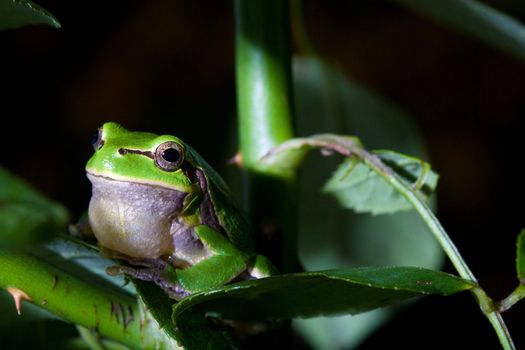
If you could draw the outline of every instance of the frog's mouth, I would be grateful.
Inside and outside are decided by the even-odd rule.
[[[90,225],[97,239],[104,246],[133,257],[156,257],[170,254],[172,247],[170,231],[172,223],[182,211],[187,193],[154,185],[123,181],[89,173],[86,174],[92,185],[92,195],[89,207],[89,213]]]
[[[107,182],[111,183],[116,182],[122,183],[126,183],[131,185],[135,184],[144,186],[147,188],[159,188],[163,189],[167,191],[175,191],[183,194],[187,193],[176,188],[170,186],[163,183],[146,180],[134,179],[131,181],[126,177],[120,177],[117,175],[112,174],[111,176],[101,173],[89,170],[86,170],[86,174],[91,183],[94,185],[94,181],[93,180],[97,181],[97,179],[109,181]]]

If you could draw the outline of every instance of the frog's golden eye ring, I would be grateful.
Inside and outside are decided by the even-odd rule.
[[[161,144],[156,148],[155,153],[155,164],[161,169],[165,171],[174,171],[178,169],[182,163],[184,159],[184,152],[182,148],[178,143],[169,141]]]
[[[102,128],[98,128],[93,135],[91,140],[91,144],[95,151],[97,151],[102,148],[103,144],[104,146],[104,141],[102,135]]]

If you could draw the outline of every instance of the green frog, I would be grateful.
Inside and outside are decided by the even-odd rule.
[[[235,280],[262,278],[274,274],[275,269],[268,259],[255,253],[250,226],[224,181],[197,152],[178,138],[170,135],[157,135],[152,133],[128,131],[117,123],[109,122],[99,128],[92,142],[95,152],[86,165],[87,178],[92,182],[92,193],[88,213],[89,227],[102,250],[109,256],[124,260],[128,263],[108,269],[109,274],[123,274],[139,279],[154,282],[173,298],[178,300],[190,294],[220,286]]]

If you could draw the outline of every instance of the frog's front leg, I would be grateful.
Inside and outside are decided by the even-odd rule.
[[[243,272],[247,270],[248,264],[251,256],[237,249],[225,235],[205,225],[198,225],[193,228],[195,237],[197,237],[207,251],[208,256],[189,268],[176,270],[178,281],[183,288],[191,293],[199,292],[205,290],[221,286],[233,280]]]

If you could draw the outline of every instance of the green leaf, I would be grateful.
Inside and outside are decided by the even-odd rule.
[[[525,59],[525,27],[516,19],[489,6],[478,1],[470,0],[394,0],[398,3],[416,12],[429,17],[439,23],[475,38],[485,43],[515,56],[521,59]]]
[[[525,284],[525,229],[523,229],[520,233],[518,237],[517,244],[517,253],[516,264],[517,274],[521,284]]]
[[[376,172],[371,169],[366,163],[354,158],[349,158],[342,163],[322,190],[334,196],[342,206],[360,213],[368,213],[377,214],[394,213],[399,211],[412,209],[412,205],[393,188]],[[419,192],[426,199],[436,187],[438,176],[430,168],[429,164],[419,159],[390,151],[379,151],[374,153],[379,156],[383,163],[388,165],[400,176],[412,185],[413,189]]]
[[[61,25],[55,17],[43,8],[28,0],[0,0],[0,30],[17,28],[28,25],[45,24],[59,29]]]
[[[4,245],[16,245],[20,246],[32,241],[40,241],[48,238],[60,231],[64,231],[67,223],[69,219],[69,215],[63,206],[45,197],[22,180],[11,174],[6,170],[0,167],[0,246]]]
[[[357,314],[396,303],[413,297],[425,295],[449,295],[473,288],[472,283],[446,273],[413,267],[368,267],[349,269],[280,275],[262,279],[245,281],[202,293],[192,295],[182,300],[174,306],[173,319],[175,326],[180,332],[179,342],[188,349],[199,349],[208,344],[208,340],[195,335],[194,328],[210,331],[209,323],[205,318],[212,316],[219,319],[244,321],[281,320],[290,318],[334,315],[346,313]],[[220,337],[223,333],[217,330],[214,337]]]
[[[350,136],[327,134],[320,134],[308,137],[292,139],[271,150],[261,161],[266,167],[297,167],[311,150],[317,149],[329,154],[336,152],[347,157],[324,187],[324,192],[329,193],[336,197],[344,207],[360,212],[368,212],[374,214],[393,213],[403,210],[412,209],[410,203],[394,188],[384,179],[395,175],[410,185],[412,191],[425,199],[436,188],[438,176],[431,169],[429,164],[419,159],[390,151],[378,151],[371,153],[364,149],[357,138]]]

